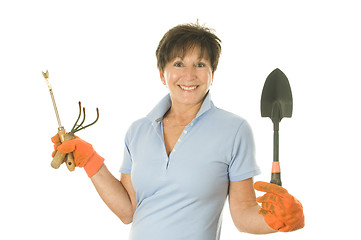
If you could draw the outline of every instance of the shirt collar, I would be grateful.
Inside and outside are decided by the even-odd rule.
[[[171,101],[170,94],[167,94],[152,110],[147,116],[147,118],[151,120],[153,122],[160,122],[167,111],[168,111],[172,104]],[[196,118],[200,117],[202,115],[209,110],[214,107],[214,105],[211,99],[211,95],[208,91],[200,109],[197,114]]]

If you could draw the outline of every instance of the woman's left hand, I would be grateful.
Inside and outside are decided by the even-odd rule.
[[[263,215],[266,222],[269,226],[275,230],[282,232],[287,232],[294,231],[300,229],[304,227],[304,217],[302,204],[285,189],[283,187],[273,184],[259,181],[254,184],[254,188],[259,191],[266,192],[266,194],[261,197],[257,197],[257,202],[262,203],[262,207],[259,212],[259,213]]]

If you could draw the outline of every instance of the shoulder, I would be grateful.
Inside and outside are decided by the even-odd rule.
[[[203,134],[210,137],[217,136],[217,139],[223,141],[227,142],[231,141],[232,142],[239,138],[247,138],[252,136],[252,131],[250,125],[245,118],[231,112],[215,107],[212,108],[212,109],[202,116],[201,115],[202,119],[199,119],[202,131],[202,135]]]
[[[135,122],[132,122],[130,126],[129,126],[126,134],[126,138],[131,138],[139,134],[146,129],[150,129],[148,128],[151,127],[152,123],[148,118],[144,117],[134,121]]]
[[[134,129],[138,128],[142,126],[151,124],[151,122],[147,117],[143,117],[143,118],[138,119],[132,122],[132,123],[129,128],[130,129]]]
[[[217,107],[214,107],[210,112],[210,116],[208,117],[213,120],[215,124],[219,124],[223,126],[224,127],[230,128],[234,130],[239,128],[244,125],[248,127],[249,127],[249,125],[246,119],[238,115],[228,111],[222,109]]]

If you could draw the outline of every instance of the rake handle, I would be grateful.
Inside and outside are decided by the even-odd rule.
[[[65,159],[66,165],[69,171],[74,171],[75,169],[75,165],[73,155],[72,153],[65,154],[58,151],[57,151],[51,163],[51,166],[56,169],[58,169]],[[62,127],[61,126],[58,130],[58,133],[61,143],[63,143],[72,139],[74,139],[74,134],[72,133],[66,133],[65,129]]]

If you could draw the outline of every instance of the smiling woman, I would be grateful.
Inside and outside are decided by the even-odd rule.
[[[188,24],[184,25],[179,25],[169,30],[164,36],[160,42],[156,51],[157,61],[158,68],[160,72],[160,77],[164,85],[168,87],[172,101],[173,106],[166,115],[174,115],[174,109],[179,109],[184,113],[176,113],[178,117],[186,115],[185,111],[191,106],[194,111],[193,116],[189,116],[190,120],[195,117],[195,113],[199,110],[203,100],[213,81],[214,73],[217,68],[221,50],[220,40],[209,28],[203,27],[197,24]]]
[[[302,209],[291,195],[287,195],[291,206],[299,206],[290,210],[281,206],[283,218],[279,219],[270,211],[263,210],[265,218],[259,214],[260,207],[257,203],[253,186],[253,177],[260,173],[254,154],[255,150],[252,131],[246,120],[236,115],[218,108],[214,105],[209,92],[218,63],[221,50],[220,39],[207,28],[192,24],[177,26],[168,31],[160,42],[156,52],[161,82],[168,87],[169,92],[151,111],[148,115],[134,122],[129,128],[125,138],[124,159],[120,170],[122,178],[120,182],[109,172],[103,163],[104,159],[97,154],[89,143],[79,139],[66,142],[57,149],[66,153],[73,151],[75,157],[87,159],[84,167],[86,171],[91,167],[98,170],[88,174],[100,196],[113,212],[126,224],[131,223],[130,240],[181,240],[185,239],[204,240],[219,240],[221,229],[223,207],[228,196],[231,213],[234,223],[239,230],[252,233],[272,233],[282,228],[295,230],[303,226]],[[283,219],[290,219],[289,214],[294,214],[295,208],[300,218],[292,219],[292,223],[297,222],[295,226],[283,226],[290,223]],[[268,186],[265,182],[261,189],[267,192]],[[274,199],[273,193],[267,193],[268,199]],[[266,217],[273,224],[266,224]]]
[[[203,54],[203,57],[200,57],[201,53],[201,48],[198,46],[194,46],[194,48],[189,50],[184,57],[176,57],[165,65],[164,71],[160,71],[160,76],[163,83],[168,87],[172,101],[173,106],[168,114],[172,116],[174,109],[185,109],[192,106],[192,104],[197,113],[205,96],[213,82],[213,73],[210,61],[207,53]]]

